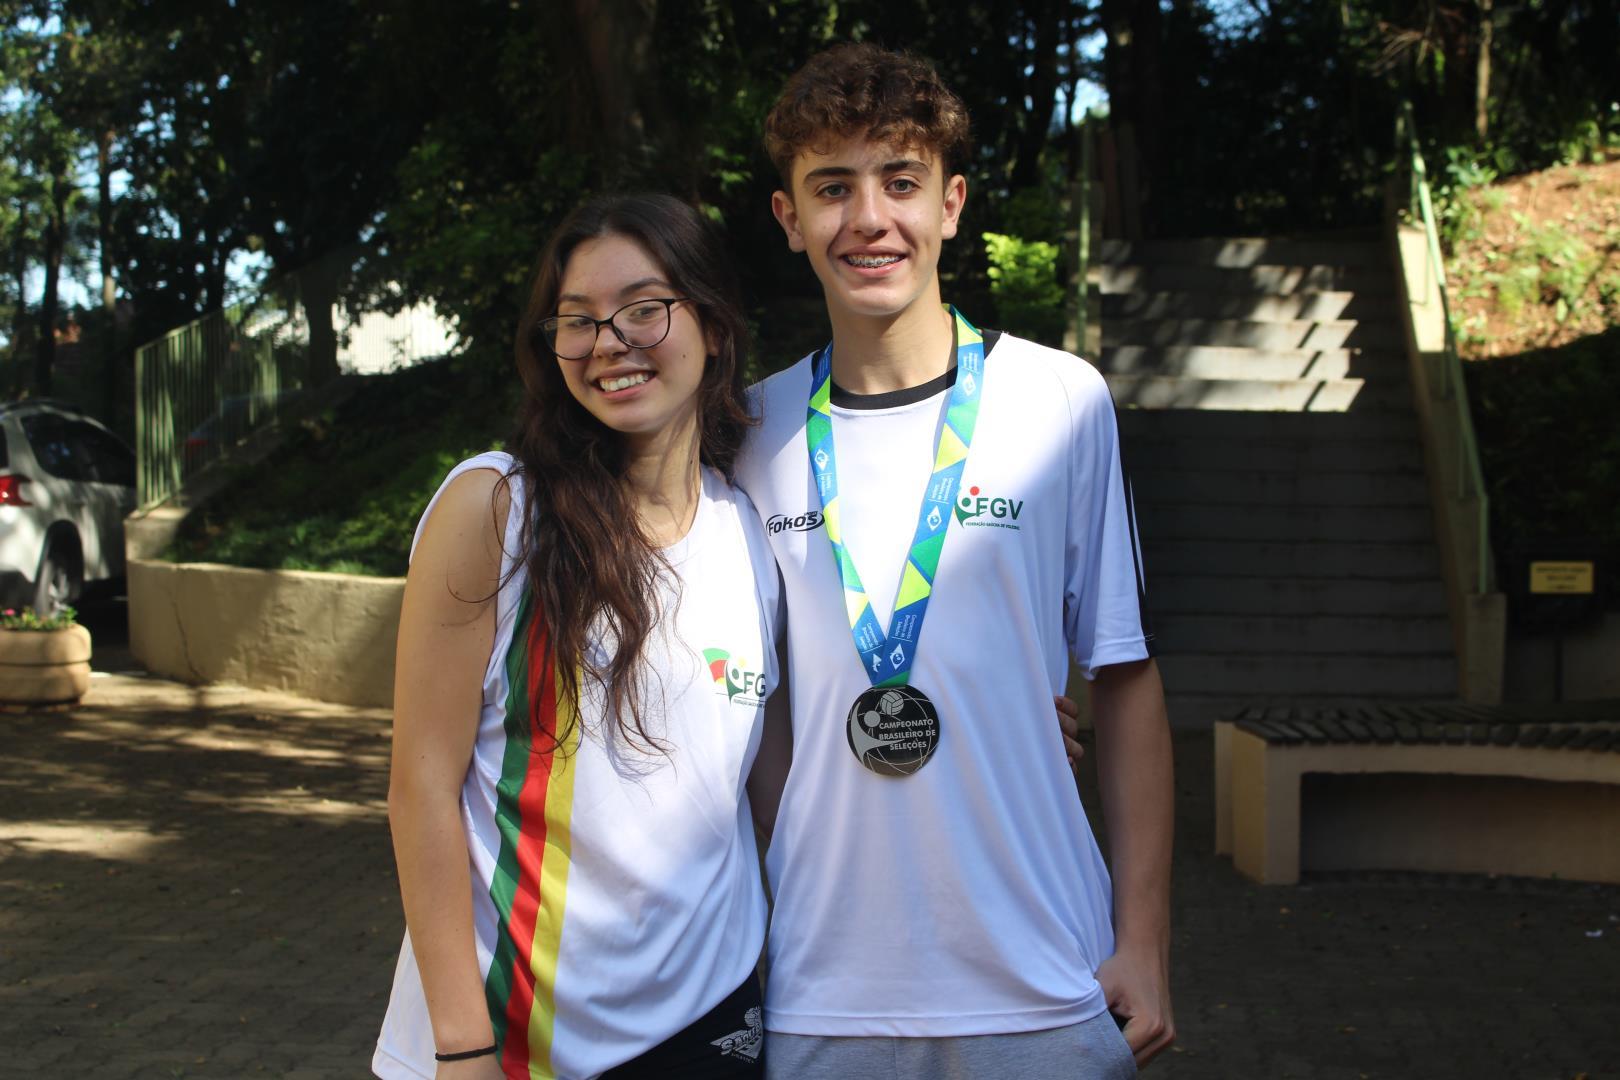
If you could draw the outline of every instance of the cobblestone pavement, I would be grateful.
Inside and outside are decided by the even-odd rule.
[[[402,926],[386,831],[387,715],[238,689],[186,687],[153,679],[102,675],[80,709],[56,714],[0,714],[0,1077],[217,1077],[362,1078],[385,1001]],[[1174,974],[1180,1044],[1147,1074],[1161,1078],[1620,1077],[1620,888],[1471,878],[1360,875],[1267,889],[1249,885],[1211,851],[1208,735],[1177,735],[1179,817]]]
[[[100,675],[80,708],[68,713],[0,716],[0,1076],[134,1078],[271,1076],[309,1079],[364,1077],[403,927],[386,828],[387,716],[244,690],[187,687],[151,679]]]

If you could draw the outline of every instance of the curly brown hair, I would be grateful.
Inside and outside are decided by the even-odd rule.
[[[890,51],[867,43],[845,43],[816,54],[789,79],[765,120],[764,145],[785,186],[791,192],[793,161],[802,150],[819,149],[833,141],[856,136],[900,147],[920,147],[940,157],[945,177],[963,170],[971,151],[969,117],[962,101],[946,86],[930,62],[910,53]]]

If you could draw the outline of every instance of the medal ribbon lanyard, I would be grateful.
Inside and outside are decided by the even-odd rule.
[[[957,373],[935,447],[935,464],[919,510],[918,522],[899,584],[887,634],[879,626],[858,573],[842,538],[833,430],[830,411],[831,343],[818,353],[812,361],[812,388],[808,408],[806,431],[810,459],[822,505],[824,524],[837,564],[854,641],[872,686],[894,686],[907,684],[975,426],[984,376],[983,336],[953,307],[946,305],[954,324]]]

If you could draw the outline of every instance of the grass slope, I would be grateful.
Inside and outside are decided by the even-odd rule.
[[[1453,280],[1450,298],[1460,354],[1467,360],[1514,356],[1534,350],[1557,349],[1620,324],[1620,160],[1601,163],[1562,165],[1461,191],[1446,210],[1451,246],[1448,274]]]
[[[479,390],[495,381],[480,374],[494,366],[468,358],[452,358],[369,379],[341,405],[301,425],[282,446],[258,465],[239,469],[224,490],[188,516],[168,555],[178,561],[209,561],[249,567],[334,571],[387,576],[405,573],[412,534],[421,512],[448,470],[461,459],[502,444],[511,427],[517,386],[515,377],[499,379],[499,389]]]

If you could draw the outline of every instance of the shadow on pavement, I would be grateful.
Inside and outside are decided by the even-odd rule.
[[[0,714],[0,1063],[5,1077],[363,1077],[386,1000],[402,926],[386,826],[387,715],[252,691],[103,674],[81,708],[65,713]],[[1172,965],[1179,1044],[1148,1071],[1160,1078],[1559,1077],[1620,1075],[1612,1006],[1620,951],[1620,889],[1567,883],[1421,875],[1351,875],[1268,889],[1250,884],[1211,853],[1211,738],[1202,731],[1176,734],[1178,820]],[[1096,828],[1094,756],[1089,754],[1082,781]]]
[[[98,675],[82,707],[66,713],[0,714],[0,1045],[9,1048],[0,1074],[39,1076],[273,1076],[364,1076],[402,928],[386,827],[387,715],[335,708],[251,691],[185,687],[156,680]]]

